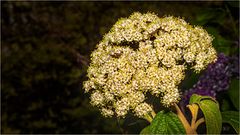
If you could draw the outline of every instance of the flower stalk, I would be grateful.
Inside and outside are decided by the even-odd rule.
[[[187,134],[195,134],[196,135],[197,134],[196,130],[194,130],[188,122],[186,118],[180,109],[177,104],[174,104],[174,106],[177,112],[177,115],[182,123],[185,129]]]
[[[192,116],[191,122],[191,126],[184,115],[180,109],[177,104],[174,104],[175,107],[177,112],[177,115],[182,123],[185,129],[187,134],[197,134],[196,129],[197,131],[198,126],[204,122],[205,122],[205,119],[203,117],[197,120],[197,118],[199,107],[197,104],[187,105],[187,106],[191,112]]]
[[[143,116],[143,119],[147,120],[150,124],[156,115],[155,111],[151,111],[151,113],[149,113]]]

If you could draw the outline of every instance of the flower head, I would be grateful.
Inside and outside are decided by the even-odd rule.
[[[152,13],[141,14],[137,12],[132,14],[129,18],[121,18],[104,37],[102,41],[98,44],[96,49],[91,55],[91,63],[88,70],[88,79],[84,84],[85,91],[92,93],[91,100],[92,105],[97,106],[102,110],[103,115],[108,116],[112,116],[114,114],[120,117],[124,117],[130,110],[139,117],[142,117],[153,110],[152,106],[145,102],[146,98],[146,93],[149,93],[160,98],[163,105],[167,107],[179,101],[180,94],[178,88],[179,83],[184,79],[186,67],[191,67],[197,72],[201,71],[210,63],[215,61],[216,57],[216,52],[212,46],[212,38],[205,30],[200,27],[194,27],[188,24],[182,19],[169,16],[169,17],[160,18],[156,15]]]

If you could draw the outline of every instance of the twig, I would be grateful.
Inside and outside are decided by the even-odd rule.
[[[200,118],[195,124],[194,130],[195,129],[196,130],[199,125],[204,122],[205,122],[205,119],[204,118]]]

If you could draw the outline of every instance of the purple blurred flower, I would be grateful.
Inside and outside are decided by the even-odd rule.
[[[192,94],[197,94],[205,96],[210,96],[215,97],[217,92],[224,91],[228,89],[229,87],[230,80],[233,73],[239,75],[238,68],[239,68],[239,64],[237,68],[236,65],[236,60],[238,64],[238,60],[240,59],[236,58],[232,60],[231,57],[226,56],[222,53],[220,53],[219,55],[218,53],[218,58],[216,62],[209,65],[208,66],[206,70],[200,77],[197,83],[192,88],[187,91],[184,92],[182,99],[183,104],[188,104],[188,102]],[[234,63],[230,61],[235,61],[235,63]]]

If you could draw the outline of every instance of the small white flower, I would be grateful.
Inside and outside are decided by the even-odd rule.
[[[102,108],[101,112],[103,116],[108,117],[110,117],[114,115],[114,112],[110,109]]]
[[[104,99],[104,97],[101,92],[97,91],[93,92],[90,98],[91,100],[91,104],[94,106],[99,106],[103,105]]]
[[[147,103],[143,103],[139,105],[135,108],[135,110],[134,111],[136,116],[140,117],[141,118],[142,118],[147,114],[152,112],[153,111],[152,107],[148,104]]]
[[[189,52],[188,52],[183,55],[185,56],[183,56],[186,62],[189,63],[193,62],[195,59],[195,55],[193,53]]]

